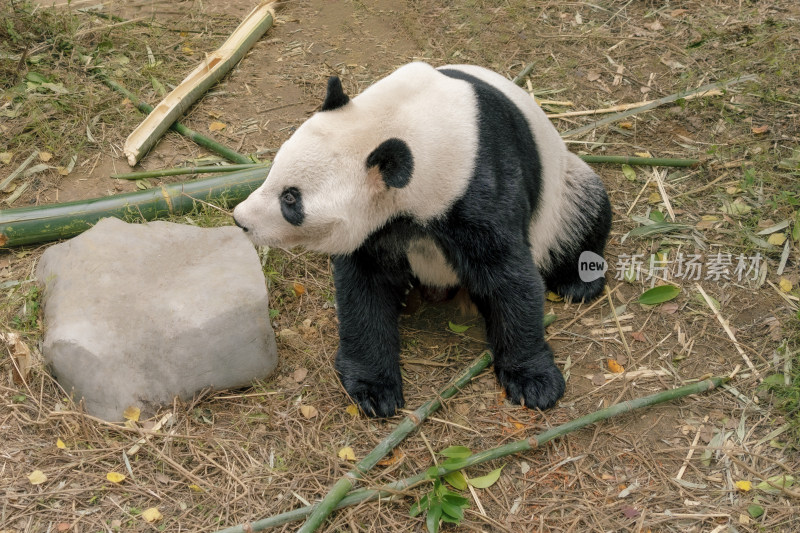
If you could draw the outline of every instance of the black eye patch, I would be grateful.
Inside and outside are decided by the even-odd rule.
[[[282,214],[286,221],[295,226],[300,226],[304,220],[304,213],[301,192],[296,187],[290,187],[283,190],[279,198]]]

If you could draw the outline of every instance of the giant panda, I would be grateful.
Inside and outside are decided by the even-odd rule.
[[[485,319],[496,375],[511,402],[542,410],[553,406],[565,391],[565,383],[544,337],[543,302],[545,287],[575,302],[595,298],[604,288],[604,277],[585,283],[579,277],[578,258],[586,250],[602,255],[610,228],[611,208],[600,178],[580,159],[568,151],[559,134],[531,96],[498,73],[477,66],[451,65],[435,68],[419,61],[401,67],[350,100],[337,77],[330,77],[321,110],[304,122],[278,151],[266,181],[234,210],[234,220],[256,244],[285,248],[298,246],[332,255],[340,340],[335,366],[345,390],[368,416],[387,417],[404,405],[399,358],[398,315],[410,280],[439,288],[463,286]]]

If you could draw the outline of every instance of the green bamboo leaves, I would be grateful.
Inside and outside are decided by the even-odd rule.
[[[680,287],[672,285],[661,285],[653,288],[647,291],[640,296],[638,301],[640,304],[651,305],[655,305],[669,301],[675,298],[680,292]]]

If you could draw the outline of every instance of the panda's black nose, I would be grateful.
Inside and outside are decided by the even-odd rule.
[[[244,232],[248,232],[249,230],[248,228],[239,223],[239,222],[234,216],[234,221],[235,225],[241,228]]]

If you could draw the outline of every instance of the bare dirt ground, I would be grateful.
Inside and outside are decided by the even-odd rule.
[[[665,96],[711,82],[753,73],[758,77],[715,96],[678,102],[569,139],[574,152],[702,159],[701,166],[681,170],[638,167],[625,174],[619,166],[595,165],[612,198],[614,224],[608,250],[610,295],[591,304],[545,303],[558,319],[547,331],[558,362],[568,377],[567,394],[553,410],[540,413],[507,404],[490,370],[482,374],[400,445],[396,459],[376,468],[364,485],[377,486],[424,471],[439,459],[434,453],[454,444],[479,450],[526,437],[608,405],[740,369],[730,387],[615,418],[560,439],[540,449],[469,470],[472,477],[506,465],[496,485],[464,495],[473,502],[460,526],[444,525],[447,531],[700,531],[800,531],[797,488],[768,492],[755,487],[764,480],[797,476],[798,243],[790,233],[799,222],[800,66],[800,6],[794,0],[748,1],[449,2],[312,0],[285,3],[274,26],[230,74],[190,110],[182,122],[243,153],[268,158],[321,103],[327,76],[338,74],[351,95],[408,61],[481,64],[513,78],[531,60],[536,64],[525,84],[551,112],[596,109]],[[319,499],[353,465],[337,455],[347,445],[362,459],[396,424],[347,412],[348,401],[332,369],[337,335],[329,259],[300,250],[271,250],[264,262],[282,362],[273,378],[246,390],[217,392],[164,409],[151,420],[121,427],[88,417],[37,366],[23,383],[14,379],[11,348],[0,353],[0,531],[211,531],[290,510]],[[40,63],[0,60],[0,134],[11,161],[0,164],[0,180],[18,166],[34,148],[52,153],[54,168],[36,175],[11,207],[47,204],[135,190],[137,183],[108,179],[109,173],[129,171],[120,146],[141,117],[129,103],[97,82],[78,49],[100,48],[104,67],[151,103],[158,101],[160,86],[178,83],[204,53],[214,50],[252,7],[252,2],[145,2],[104,2],[104,11],[135,22],[125,23],[74,12],[63,23],[76,46],[43,40],[27,52]],[[405,398],[411,410],[430,398],[485,349],[481,319],[461,314],[455,304],[425,304],[401,320]],[[0,251],[0,332],[17,331],[36,354],[43,330],[31,272],[44,246]],[[425,531],[424,518],[408,516],[409,505],[426,489],[418,487],[396,501],[366,503],[333,514],[324,531]],[[168,133],[140,165],[142,170],[174,167],[209,154],[175,133]],[[21,100],[11,89],[45,64],[81,101],[65,103],[42,91]],[[675,300],[658,306],[641,306],[638,296],[665,276],[682,291]],[[682,228],[640,236],[625,235],[650,220],[670,219],[670,208]],[[638,253],[645,263],[639,279],[622,279],[621,266]],[[696,256],[703,269],[697,281],[678,269],[680,257]],[[664,253],[670,267],[649,280],[648,257]],[[699,292],[698,285],[716,302],[740,349]],[[553,119],[560,132],[591,122],[591,117]],[[643,375],[611,375],[610,360]],[[170,412],[172,426],[152,432],[153,422]],[[141,513],[155,506],[163,518],[149,524]],[[737,258],[757,267],[738,278]],[[760,380],[784,383],[789,385],[776,394]],[[144,435],[149,436],[135,455],[124,453]],[[78,161],[68,175],[58,172],[75,154]],[[462,334],[451,331],[447,322],[473,326]],[[109,471],[128,476],[122,484],[107,480]],[[19,53],[11,36],[0,52]],[[38,469],[47,479],[34,485],[28,477]],[[318,414],[308,419],[299,406],[313,406]],[[783,250],[789,250],[784,271],[778,274]],[[208,132],[214,121],[226,124],[222,131]],[[790,225],[758,235],[786,219]]]

